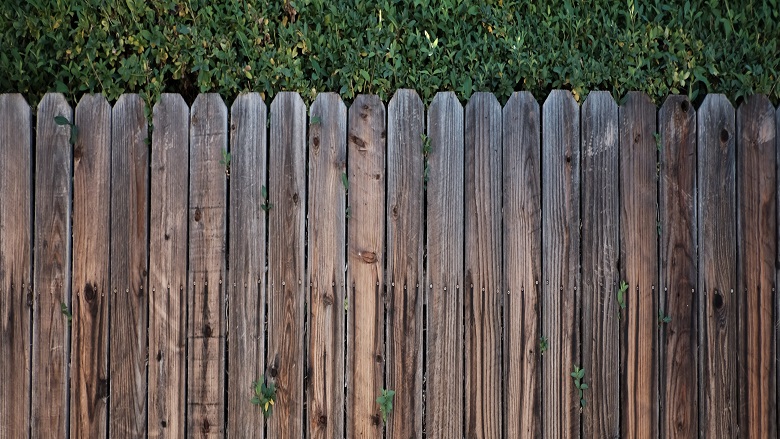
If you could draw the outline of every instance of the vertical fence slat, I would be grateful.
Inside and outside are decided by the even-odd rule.
[[[144,101],[137,95],[122,95],[114,106],[112,114],[111,185],[111,226],[110,343],[110,375],[111,387],[109,431],[112,436],[146,437],[147,347],[147,302],[149,293],[147,282],[147,252],[148,232],[147,227],[149,158],[147,140],[147,121],[144,114]]]
[[[657,133],[656,118],[656,107],[646,94],[630,91],[625,102],[619,109],[620,121],[620,238],[622,278],[629,286],[626,299],[626,309],[621,312],[621,359],[623,375],[621,382],[621,413],[622,437],[628,438],[649,437],[658,437],[658,377],[657,332],[659,323],[656,286],[658,279],[658,243],[659,233],[657,221],[657,160],[658,148],[655,137]]]
[[[503,266],[504,287],[507,292],[504,315],[504,355],[505,379],[503,387],[506,410],[506,437],[541,437],[542,416],[541,409],[541,354],[539,350],[541,330],[539,310],[540,301],[541,257],[541,175],[540,118],[539,105],[530,92],[512,94],[503,111]]]
[[[579,262],[580,228],[580,126],[579,107],[570,92],[557,90],[549,95],[543,106],[542,127],[542,226],[544,284],[542,290],[542,336],[547,337],[549,348],[542,360],[542,418],[556,421],[543,424],[542,433],[549,438],[578,438],[580,430],[580,401],[570,375],[574,364],[580,365],[579,312],[580,302],[577,289],[580,281]]]
[[[277,398],[273,414],[268,423],[268,437],[301,437],[303,433],[304,312],[305,288],[304,234],[306,201],[306,108],[298,93],[282,92],[277,95],[271,105],[271,120],[269,154],[269,181],[268,192],[272,206],[269,213],[268,353],[266,359],[267,377],[277,384]]]
[[[200,94],[193,103],[190,118],[190,156],[191,160],[189,194],[189,259],[188,332],[187,421],[188,437],[219,437],[224,435],[224,353],[225,312],[223,280],[225,276],[226,208],[226,179],[225,164],[220,163],[227,148],[227,108],[218,94]]]
[[[153,109],[153,123],[151,159],[151,190],[149,236],[149,322],[148,337],[149,341],[148,370],[148,438],[166,437],[184,438],[186,405],[185,395],[187,291],[187,239],[189,156],[189,108],[179,94],[163,94]]]
[[[420,290],[423,272],[423,177],[424,169],[421,136],[424,132],[424,107],[415,90],[404,89],[397,92],[388,104],[387,161],[387,274],[388,278],[387,319],[387,387],[396,392],[392,410],[388,417],[388,436],[395,438],[418,438],[422,436],[423,403],[422,396],[422,376],[423,294]]]
[[[347,164],[346,137],[347,109],[337,93],[319,94],[310,109],[308,206],[309,242],[308,246],[309,330],[307,399],[308,415],[308,437],[326,439],[344,437],[344,414],[345,308],[345,247],[346,195],[349,185],[346,169]]]
[[[696,199],[697,170],[696,151],[696,111],[684,96],[669,96],[658,113],[660,141],[659,212],[660,248],[659,287],[660,298],[659,311],[670,318],[669,323],[661,325],[660,336],[660,417],[660,433],[663,438],[688,438],[697,437],[698,425],[698,350],[697,332],[698,306],[695,292],[698,266],[696,251],[697,234]]]
[[[111,107],[102,95],[84,95],[77,106],[75,114],[75,125],[79,130],[73,150],[73,223],[72,330],[70,424],[70,432],[72,437],[105,437],[107,432],[108,363],[108,306],[110,225]]]
[[[38,106],[36,136],[35,226],[34,234],[35,244],[34,283],[32,406],[32,437],[68,437],[68,396],[70,337],[70,325],[61,308],[63,302],[70,310],[71,248],[71,205],[72,149],[69,142],[71,129],[68,125],[58,126],[55,122],[55,117],[62,116],[73,122],[73,111],[61,94],[46,94]]]
[[[426,370],[426,432],[428,437],[447,438],[463,436],[463,303],[462,299],[464,235],[464,144],[464,117],[463,108],[453,92],[443,92],[436,95],[428,110],[427,133],[431,148],[428,153],[427,210],[427,276],[424,287],[428,292],[427,297]]]
[[[385,107],[377,95],[359,95],[349,108],[348,163],[348,180],[352,189],[348,192],[348,205],[351,213],[348,222],[348,233],[347,362],[347,437],[381,438],[383,430],[381,418],[375,400],[382,390],[384,378],[384,279],[383,275],[385,244]]]
[[[466,436],[483,438],[502,437],[502,375],[501,352],[503,292],[501,270],[502,241],[501,235],[502,164],[501,140],[502,132],[501,107],[494,95],[487,93],[475,93],[465,108],[465,282],[464,288],[466,353]]]
[[[765,96],[756,95],[748,98],[740,107],[737,114],[737,144],[738,253],[738,289],[736,293],[738,301],[737,320],[739,324],[736,347],[739,351],[738,363],[739,371],[739,414],[740,436],[748,438],[777,437],[776,400],[776,358],[774,334],[774,321],[775,269],[777,262],[777,214],[775,194],[777,179],[775,159],[776,153],[775,109]]]
[[[583,394],[585,401],[583,420],[583,437],[619,437],[619,416],[620,412],[619,395],[619,318],[622,311],[616,295],[620,283],[618,269],[619,247],[619,205],[618,106],[608,92],[593,91],[589,94],[581,110],[582,142],[581,146],[582,162],[582,278],[582,366],[585,370],[584,382],[590,386]],[[627,295],[637,295],[631,288]]]
[[[706,97],[698,113],[698,172],[699,254],[700,266],[698,282],[698,299],[701,304],[699,333],[701,393],[700,400],[700,433],[705,437],[734,437],[738,434],[737,425],[737,326],[736,269],[735,131],[734,109],[724,95],[711,94]]]
[[[262,188],[266,185],[267,169],[267,107],[258,93],[241,94],[232,105],[230,127],[230,194],[229,235],[228,310],[227,437],[233,438],[259,439],[263,437],[264,417],[260,408],[249,403],[254,394],[253,383],[263,376],[265,347],[264,319],[265,315],[266,221]]]
[[[30,434],[31,346],[32,268],[32,178],[32,120],[30,107],[21,94],[0,94],[0,357],[4,365],[0,368],[0,430],[9,437],[26,437]]]

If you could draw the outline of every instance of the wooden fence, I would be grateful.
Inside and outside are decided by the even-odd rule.
[[[567,91],[553,91],[541,106],[529,93],[515,93],[503,108],[492,94],[476,93],[464,108],[453,93],[439,93],[427,110],[414,91],[400,89],[386,107],[376,96],[358,96],[348,108],[336,94],[320,94],[308,110],[297,93],[279,93],[268,108],[258,94],[240,95],[229,109],[218,95],[204,93],[189,107],[179,95],[165,94],[155,106],[150,134],[140,97],[125,94],[112,107],[102,96],[84,96],[73,111],[61,94],[46,94],[35,117],[21,95],[0,94],[0,438],[131,437],[333,438],[338,437],[467,438],[766,438],[777,437],[778,244],[777,180],[779,113],[763,95],[750,97],[735,110],[723,95],[708,95],[698,110],[682,96],[670,96],[659,110],[645,95],[631,92],[619,106],[607,92],[592,92],[581,108]],[[261,375],[277,385],[277,398],[268,422],[250,400]],[[385,388],[397,392],[385,426],[376,399]],[[571,375],[577,367],[584,369],[582,396]]]

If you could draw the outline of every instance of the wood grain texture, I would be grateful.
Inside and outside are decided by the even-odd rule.
[[[229,438],[262,439],[265,421],[261,409],[249,403],[255,393],[252,384],[263,376],[265,364],[265,342],[264,325],[265,321],[266,213],[261,207],[264,203],[262,189],[267,180],[267,109],[259,93],[240,94],[231,107],[230,134],[230,191],[229,234],[228,313],[227,434]]]
[[[539,347],[541,333],[540,308],[542,242],[541,145],[541,122],[539,105],[530,92],[513,93],[503,110],[503,181],[503,254],[502,261],[503,283],[507,293],[504,309],[504,365],[505,437],[540,437],[543,420],[541,410],[541,354]]]
[[[502,436],[502,318],[503,294],[501,270],[502,240],[501,212],[502,204],[502,149],[501,144],[502,128],[501,107],[494,95],[487,93],[474,93],[466,106],[465,115],[465,281],[464,301],[465,307],[466,367],[466,436],[470,438],[496,438]]]
[[[111,108],[103,95],[84,95],[76,107],[75,124],[78,129],[78,136],[73,149],[73,221],[72,332],[70,414],[70,433],[72,437],[103,437],[107,436],[108,374],[108,335],[110,212],[111,154]]]
[[[137,94],[127,94],[120,97],[112,110],[111,189],[111,258],[110,357],[111,389],[109,427],[110,435],[117,437],[146,437],[146,405],[148,352],[147,348],[148,268],[147,244],[149,240],[147,224],[149,209],[149,154],[147,122],[144,113],[144,102]]]
[[[661,326],[659,343],[660,361],[659,375],[660,399],[660,436],[666,438],[690,438],[698,436],[698,342],[697,337],[698,305],[695,290],[697,283],[698,264],[696,250],[697,237],[696,184],[696,113],[693,106],[684,96],[675,95],[667,98],[658,114],[660,141],[659,211],[660,243],[659,291],[660,295],[659,311],[671,319],[669,323]]]
[[[463,433],[463,339],[463,303],[464,259],[464,111],[455,94],[451,92],[443,92],[436,95],[428,110],[427,135],[430,140],[430,151],[428,155],[427,210],[427,264],[425,285],[427,309],[426,356],[426,400],[425,415],[426,435],[430,438],[446,438],[461,437]]]
[[[348,194],[350,217],[348,221],[348,251],[347,280],[348,284],[347,335],[347,381],[346,432],[348,438],[383,438],[383,425],[375,399],[379,396],[384,385],[384,290],[385,230],[385,160],[386,154],[385,107],[377,95],[358,95],[348,111],[348,179],[351,188]]]
[[[267,437],[298,438],[303,437],[304,411],[303,379],[304,365],[304,337],[305,263],[304,256],[306,204],[306,108],[298,93],[283,92],[276,95],[271,105],[271,124],[269,152],[269,180],[268,193],[272,206],[269,212],[268,301],[268,347],[266,361],[267,377],[276,383],[277,397],[273,415],[268,421]]]
[[[387,143],[387,281],[388,288],[386,329],[387,333],[387,388],[396,391],[392,409],[387,420],[387,436],[393,438],[422,438],[423,401],[422,396],[422,347],[423,325],[422,317],[424,294],[420,289],[423,279],[423,215],[424,211],[422,137],[424,130],[424,107],[415,90],[403,89],[396,92],[388,104]]]
[[[657,299],[658,263],[657,195],[657,159],[658,149],[654,135],[657,133],[656,106],[645,93],[629,92],[624,103],[619,107],[620,155],[620,243],[621,279],[625,279],[629,286],[626,301],[626,309],[622,311],[621,326],[621,438],[658,438],[658,350],[657,333],[659,326]]]
[[[9,437],[27,437],[30,433],[31,364],[32,282],[32,118],[30,107],[21,94],[0,94],[0,250],[0,335],[0,356],[3,360],[3,365],[0,369],[0,431]]]
[[[188,294],[187,437],[224,437],[224,429],[225,305],[225,288],[223,284],[226,266],[226,178],[225,165],[220,163],[227,148],[227,108],[218,94],[200,94],[193,103],[190,118],[189,246]]]
[[[70,326],[67,317],[62,314],[61,304],[65,303],[70,309],[71,265],[71,209],[72,149],[69,141],[71,128],[66,125],[60,126],[55,123],[55,117],[62,116],[73,122],[73,113],[62,94],[49,93],[44,96],[38,106],[36,135],[34,252],[35,256],[33,282],[34,287],[32,381],[31,437],[68,437],[69,401],[68,387],[69,383]]]
[[[737,338],[739,377],[739,435],[746,438],[777,437],[776,396],[776,343],[774,331],[775,271],[777,264],[777,212],[775,191],[777,187],[775,110],[768,98],[762,95],[752,95],[740,106],[737,115],[737,148],[738,258],[737,320],[739,324]]]
[[[595,91],[589,94],[581,109],[582,147],[582,228],[581,232],[582,284],[582,366],[585,370],[584,380],[590,387],[584,392],[583,437],[611,438],[620,436],[619,419],[620,409],[619,386],[620,379],[619,372],[620,360],[619,317],[622,311],[617,299],[617,290],[620,284],[618,268],[619,250],[619,153],[618,107],[609,92]],[[631,296],[635,291],[629,291],[627,296]]]
[[[542,335],[548,338],[549,350],[545,353],[542,363],[542,413],[544,418],[557,420],[543,425],[542,432],[546,438],[578,438],[580,434],[580,402],[570,374],[575,364],[580,365],[579,316],[580,301],[578,291],[580,280],[579,259],[580,225],[580,130],[579,107],[569,91],[556,90],[551,93],[543,105],[542,114],[542,220],[542,264],[544,283],[542,290]]]
[[[337,93],[326,93],[318,95],[310,109],[309,147],[308,216],[308,237],[309,333],[308,356],[307,406],[308,438],[336,438],[344,436],[344,417],[345,385],[344,376],[345,354],[345,273],[346,191],[349,185],[348,178],[346,188],[342,180],[342,175],[346,177],[347,163],[347,109]]]
[[[179,94],[162,94],[159,102],[154,105],[151,159],[151,192],[149,232],[149,316],[148,333],[149,355],[148,378],[148,438],[184,438],[185,429],[186,397],[186,361],[187,273],[189,146],[189,109]]]
[[[724,95],[710,94],[705,99],[698,111],[698,207],[699,223],[698,247],[700,266],[698,281],[698,299],[702,305],[700,309],[699,345],[700,353],[700,409],[699,432],[704,437],[737,437],[739,433],[737,426],[737,336],[737,301],[734,291],[736,287],[736,255],[735,128],[734,109]]]

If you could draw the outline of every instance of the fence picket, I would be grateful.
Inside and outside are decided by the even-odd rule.
[[[188,186],[189,170],[189,109],[179,94],[163,94],[153,109],[153,124],[151,158],[151,189],[149,235],[149,313],[148,336],[149,340],[148,393],[148,437],[153,438],[165,437],[184,438],[186,408],[185,391],[186,387],[187,299]]]
[[[319,94],[312,105],[309,131],[308,234],[308,252],[309,326],[307,402],[308,412],[308,437],[325,439],[344,437],[344,428],[345,294],[345,251],[346,193],[348,189],[346,138],[347,134],[347,110],[339,95],[334,93]]]
[[[4,363],[0,371],[0,430],[9,437],[28,437],[30,429],[31,372],[29,367],[31,358],[32,290],[32,155],[32,116],[30,107],[20,94],[0,94],[0,357]]]
[[[698,205],[699,229],[698,244],[700,267],[698,279],[698,299],[701,304],[699,332],[700,360],[700,411],[699,432],[704,437],[738,437],[737,403],[737,317],[736,276],[736,205],[735,182],[735,124],[734,109],[724,95],[711,94],[706,97],[698,113]]]
[[[377,95],[359,95],[349,109],[348,160],[348,180],[352,189],[348,192],[348,205],[350,212],[348,223],[347,300],[347,384],[346,429],[347,437],[383,438],[382,419],[375,401],[384,386],[384,320],[385,200],[385,160],[386,154],[385,107]]]
[[[225,289],[224,285],[226,257],[226,178],[225,165],[220,163],[227,148],[227,108],[218,94],[200,94],[192,105],[190,120],[189,246],[188,297],[187,424],[187,436],[218,437],[224,436],[225,304]]]
[[[464,119],[463,108],[453,92],[443,92],[436,95],[428,110],[427,134],[429,150],[427,154],[427,273],[425,285],[427,309],[426,356],[426,393],[425,422],[427,437],[442,438],[461,437],[463,433],[463,339],[463,307],[464,197]]]
[[[737,172],[738,226],[738,259],[737,320],[739,324],[736,344],[739,354],[737,362],[739,369],[739,427],[740,437],[752,438],[765,437],[777,437],[776,398],[776,358],[774,334],[775,321],[773,316],[775,280],[775,268],[777,264],[777,211],[775,195],[777,180],[775,159],[776,153],[775,109],[765,96],[756,95],[748,98],[740,107],[737,113]]]
[[[578,332],[581,302],[579,260],[580,230],[580,126],[579,107],[569,91],[555,90],[549,95],[542,108],[542,228],[544,285],[542,289],[542,336],[547,337],[549,348],[542,361],[542,416],[546,419],[553,419],[557,422],[545,423],[541,432],[548,438],[578,438],[580,434],[580,400],[570,375],[575,364],[580,366],[580,336]]]
[[[657,187],[659,147],[656,143],[656,107],[646,94],[630,91],[624,104],[619,108],[620,126],[620,254],[622,277],[629,286],[627,293],[626,308],[622,313],[621,324],[621,412],[622,438],[658,437],[658,354],[657,333],[660,323],[657,304],[658,258]]]
[[[228,349],[227,395],[227,436],[233,438],[262,439],[264,431],[264,418],[261,408],[249,403],[255,395],[253,383],[263,377],[265,366],[265,349],[266,233],[266,213],[263,207],[263,192],[267,179],[267,108],[260,95],[256,93],[240,94],[231,107],[229,178],[230,191],[229,234],[228,309],[227,337]]]

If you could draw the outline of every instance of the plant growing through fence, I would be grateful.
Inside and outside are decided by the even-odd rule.
[[[659,309],[658,318],[658,324],[667,324],[671,322],[671,318],[670,315],[665,315],[663,311]]]
[[[268,198],[268,194],[267,189],[265,185],[264,184],[261,188],[261,195],[263,199],[263,203],[260,207],[266,212],[267,212],[274,206],[269,202]]]
[[[617,301],[621,309],[625,309],[626,305],[626,296],[625,298],[628,288],[628,284],[623,280],[617,292]]]
[[[574,372],[570,374],[574,378],[575,387],[578,388],[581,407],[586,407],[586,401],[583,395],[584,390],[588,389],[588,385],[582,381],[584,376],[585,370],[580,368],[576,365],[574,365]]]
[[[72,323],[72,314],[69,309],[66,303],[65,302],[61,302],[61,311],[63,315],[67,318],[67,321],[69,325]]]
[[[65,126],[65,125],[69,126],[71,130],[70,135],[69,141],[72,147],[76,143],[79,131],[77,126],[73,123],[71,123],[65,116],[59,115],[54,118],[56,124],[60,126]]]
[[[541,336],[540,338],[539,345],[539,349],[542,356],[547,351],[549,347],[548,342],[548,337],[544,336]]]
[[[260,377],[260,379],[252,384],[254,389],[255,395],[251,398],[251,403],[255,405],[259,405],[265,418],[267,418],[271,416],[276,397],[276,388],[275,383],[271,382],[268,386],[265,382],[264,377]]]
[[[222,152],[222,158],[219,163],[225,166],[225,171],[227,179],[228,178],[230,177],[230,169],[231,157],[231,153],[229,152],[225,149],[223,149]]]
[[[422,152],[424,160],[424,187],[427,188],[427,183],[429,180],[429,156],[432,150],[431,139],[426,134],[422,133],[421,138],[423,146],[422,147]]]
[[[313,125],[320,125],[321,123],[321,118],[317,116],[312,116],[310,119],[310,124]]]
[[[375,400],[379,406],[382,417],[383,423],[387,424],[386,423],[387,416],[393,407],[393,403],[392,403],[395,392],[394,390],[382,389],[382,394]]]

